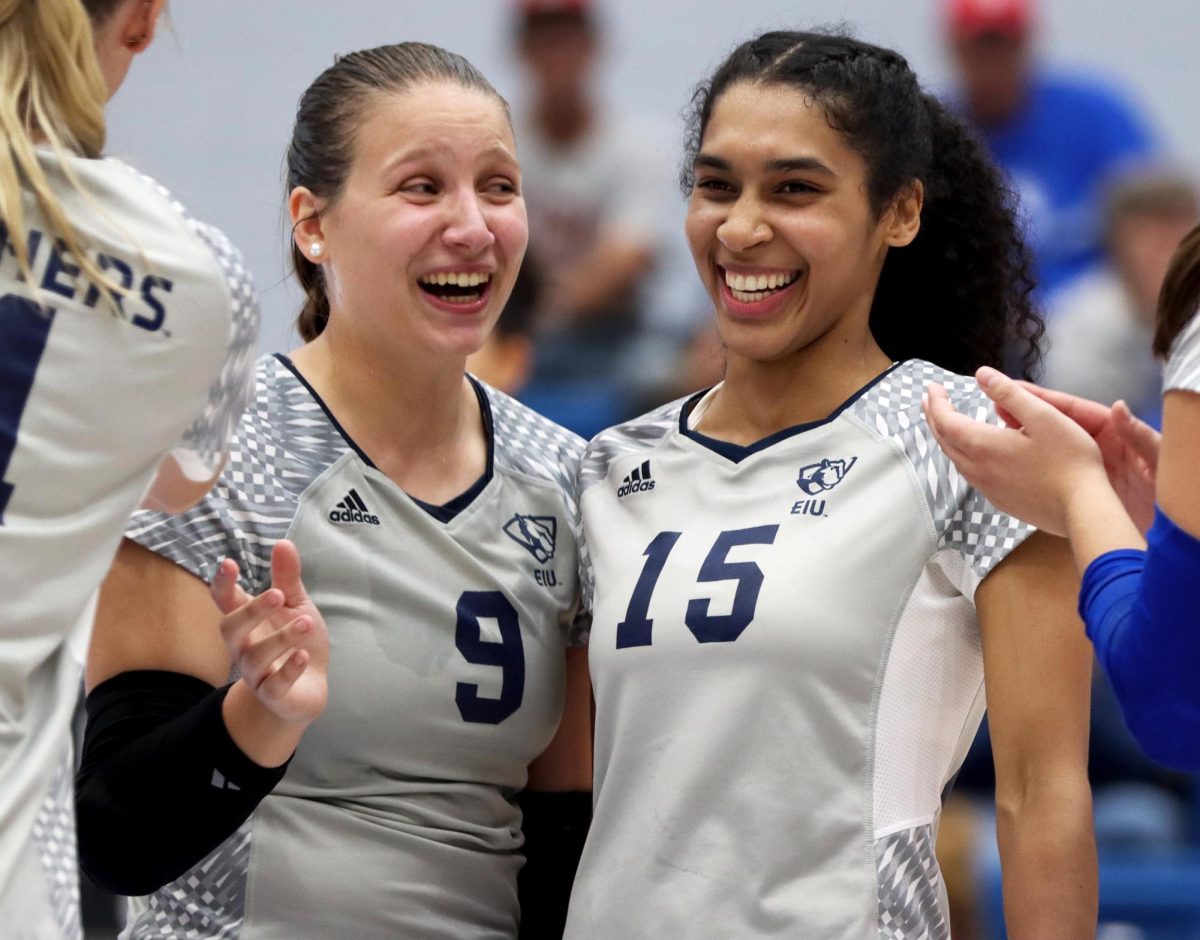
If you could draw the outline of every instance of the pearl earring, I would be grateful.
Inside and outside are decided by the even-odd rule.
[[[313,241],[310,246],[310,254],[315,258],[319,257],[323,254],[324,248],[323,243],[317,241]]]

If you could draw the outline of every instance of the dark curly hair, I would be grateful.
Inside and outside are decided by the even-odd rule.
[[[449,82],[493,96],[508,117],[508,104],[480,72],[463,57],[433,45],[416,42],[405,42],[344,54],[316,78],[300,98],[286,162],[286,186],[288,192],[301,185],[332,203],[338,197],[352,167],[356,134],[366,118],[367,106],[378,93],[398,94],[422,83]],[[290,248],[294,271],[307,297],[297,320],[297,331],[308,342],[321,333],[328,321],[330,309],[321,267],[311,262],[293,242]]]
[[[1003,367],[1007,357],[1027,379],[1040,364],[1043,323],[1032,303],[1031,256],[1021,237],[1015,214],[1015,197],[975,137],[932,96],[923,90],[906,60],[897,53],[833,31],[805,32],[768,32],[740,45],[693,94],[681,183],[686,195],[692,191],[695,161],[716,102],[733,84],[784,85],[805,94],[822,107],[827,121],[866,162],[870,207],[877,216],[904,187],[919,179],[925,189],[920,231],[909,246],[889,249],[875,293],[869,326],[877,343],[891,359],[923,358],[958,373],[969,374],[982,365]]]

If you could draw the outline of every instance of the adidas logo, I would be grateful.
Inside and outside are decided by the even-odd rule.
[[[625,477],[617,492],[617,497],[621,498],[634,493],[652,491],[655,486],[655,481],[651,478],[650,461],[646,460]]]
[[[366,505],[353,487],[344,499],[338,503],[334,509],[329,512],[329,519],[334,523],[353,523],[368,524],[377,526],[381,525],[378,516],[371,514]]]

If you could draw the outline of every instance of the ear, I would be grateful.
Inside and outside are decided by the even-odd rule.
[[[891,247],[902,247],[911,243],[916,237],[920,228],[920,220],[924,197],[923,186],[921,180],[914,180],[897,194],[886,213],[885,222],[885,243]]]
[[[292,224],[292,237],[295,244],[302,254],[314,263],[319,264],[328,258],[320,211],[325,203],[306,187],[301,186],[293,189],[289,196],[288,203],[289,214]],[[318,251],[313,252],[316,245],[321,246]]]
[[[136,0],[127,5],[118,31],[124,45],[133,53],[140,53],[150,46],[155,36],[158,21],[167,0]]]

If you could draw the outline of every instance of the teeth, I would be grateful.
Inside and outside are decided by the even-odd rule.
[[[441,272],[434,274],[424,275],[419,278],[420,283],[439,286],[475,287],[490,281],[490,273]]]
[[[787,286],[797,278],[799,272],[775,273],[767,275],[750,275],[734,274],[726,270],[725,275],[726,284],[736,293],[748,294],[777,289]]]

